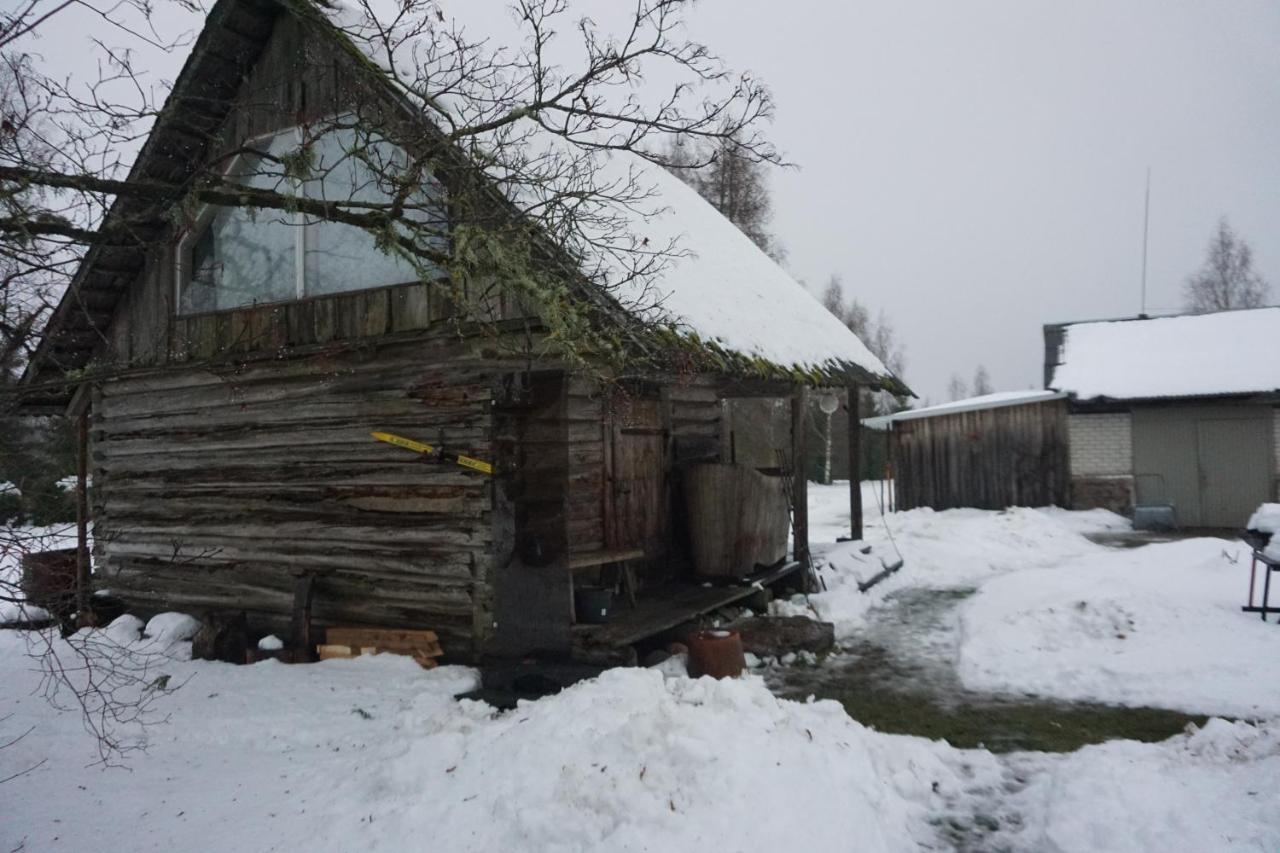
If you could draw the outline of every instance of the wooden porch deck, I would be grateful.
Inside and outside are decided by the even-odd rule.
[[[691,581],[671,583],[642,592],[634,608],[623,603],[615,610],[609,623],[601,625],[575,624],[573,631],[576,645],[599,647],[619,647],[628,646],[658,634],[713,611],[751,596],[757,589],[779,581],[800,569],[801,563],[793,561],[740,580],[732,584],[707,586]]]

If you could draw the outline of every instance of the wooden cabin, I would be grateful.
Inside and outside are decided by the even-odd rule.
[[[608,640],[621,645],[751,593],[749,585],[705,586],[693,576],[679,482],[685,465],[726,459],[725,399],[748,396],[788,398],[796,414],[786,458],[803,459],[803,414],[809,386],[869,386],[905,390],[855,337],[740,233],[683,184],[652,166],[652,179],[674,221],[646,220],[642,228],[670,228],[694,244],[658,282],[673,313],[669,334],[645,340],[631,370],[566,358],[538,344],[545,319],[499,280],[481,295],[462,286],[405,273],[364,234],[344,234],[346,261],[313,263],[303,236],[282,236],[234,209],[175,216],[183,198],[119,199],[106,222],[126,221],[147,240],[105,239],[91,249],[49,324],[23,382],[24,403],[30,411],[64,412],[82,425],[82,484],[91,476],[91,500],[82,506],[82,589],[108,589],[137,612],[242,610],[260,630],[287,630],[301,581],[311,579],[316,624],[432,629],[452,659],[568,649],[592,632],[575,628],[571,604],[575,581],[623,562],[638,602],[621,608]],[[130,176],[180,186],[197,165],[250,140],[289,139],[299,121],[377,102],[401,124],[415,119],[392,83],[308,2],[218,0]],[[805,478],[794,471],[795,557],[807,553]],[[445,452],[434,459],[371,438],[378,430],[430,445]],[[737,295],[707,311],[681,295],[705,285]],[[235,225],[251,233],[256,263],[242,263]],[[771,337],[780,316],[807,334]],[[216,280],[196,275],[208,257],[220,266]],[[492,465],[492,473],[455,463],[459,455]],[[595,321],[626,324],[612,304]],[[92,576],[84,531],[93,527]]]

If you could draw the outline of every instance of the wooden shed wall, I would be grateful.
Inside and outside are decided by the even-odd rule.
[[[959,413],[951,415],[900,421],[893,425],[892,454],[898,508],[931,507],[937,509],[968,507],[1002,509],[1011,506],[1067,505],[1069,484],[1067,412],[1064,400]]]
[[[318,574],[314,612],[318,621],[435,628],[449,653],[470,654],[489,623],[488,576],[491,564],[490,483],[486,476],[371,440],[371,430],[386,429],[481,458],[492,458],[491,368],[455,337],[443,336],[377,348],[247,364],[223,370],[192,368],[100,382],[91,412],[96,564],[104,585],[143,610],[235,608],[271,625],[287,624],[296,575],[312,570]]]

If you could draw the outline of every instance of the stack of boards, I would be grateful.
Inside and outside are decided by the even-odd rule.
[[[329,627],[326,631],[326,642],[316,647],[320,660],[339,658],[352,658],[364,655],[385,653],[409,655],[423,668],[430,669],[438,665],[437,659],[443,655],[436,633],[428,630],[403,630]]]

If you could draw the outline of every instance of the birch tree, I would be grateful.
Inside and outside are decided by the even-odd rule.
[[[1206,249],[1206,257],[1200,269],[1189,277],[1184,286],[1185,308],[1189,313],[1200,313],[1262,307],[1268,302],[1270,291],[1269,284],[1254,270],[1252,249],[1248,242],[1238,236],[1224,215],[1219,221]]]

